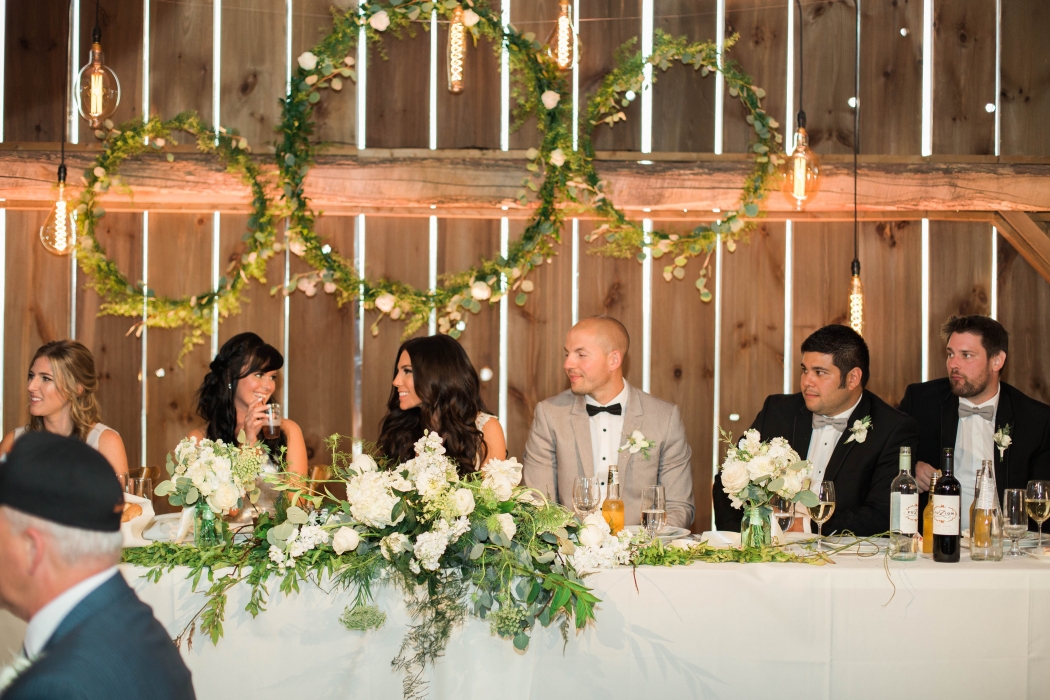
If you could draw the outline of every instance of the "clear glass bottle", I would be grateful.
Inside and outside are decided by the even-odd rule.
[[[1003,516],[998,497],[993,461],[985,460],[982,464],[971,524],[970,556],[972,560],[983,561],[1000,561],[1003,556]]]
[[[899,457],[899,475],[891,482],[890,558],[899,561],[912,561],[917,558],[919,545],[919,536],[918,490],[916,481],[911,475],[911,447],[901,446]]]
[[[618,471],[616,465],[610,465],[608,478],[609,482],[607,494],[602,506],[602,513],[603,517],[609,525],[613,535],[617,535],[624,528],[624,504],[621,498]]]
[[[980,494],[982,477],[984,466],[980,466],[977,470],[975,477],[974,494],[968,513],[968,519],[964,525],[963,530],[969,528],[972,530],[974,519],[974,512],[977,505]]]
[[[933,492],[941,475],[941,470],[934,470],[931,479],[931,483],[926,506],[923,511],[922,553],[926,554],[933,554]]]

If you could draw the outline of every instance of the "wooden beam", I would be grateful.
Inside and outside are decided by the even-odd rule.
[[[1004,211],[996,213],[995,224],[998,229],[1033,268],[1046,280],[1050,283],[1050,237],[1027,213],[1014,211]]]
[[[388,214],[528,217],[529,209],[515,202],[525,173],[523,157],[495,151],[428,151],[419,149],[320,156],[307,178],[307,191],[316,209],[330,213],[380,212]],[[882,218],[926,216],[932,212],[1050,211],[1050,162],[1007,162],[979,157],[970,160],[875,156],[861,159],[858,177],[858,208]],[[692,161],[662,160],[655,157],[648,161],[598,160],[597,170],[606,183],[605,190],[621,208],[657,219],[696,219],[733,208],[752,165],[745,158],[692,154]],[[246,211],[249,200],[247,187],[222,170],[214,158],[180,149],[173,164],[156,154],[127,161],[120,174],[132,194],[113,188],[101,201],[108,210],[209,211]],[[53,198],[58,155],[50,150],[0,149],[0,196],[7,208],[40,208]],[[830,157],[825,160],[822,187],[803,212],[797,212],[780,193],[772,193],[762,204],[770,216],[794,218],[853,215],[853,181],[850,163]],[[71,184],[76,185],[97,152],[85,149],[66,154]]]

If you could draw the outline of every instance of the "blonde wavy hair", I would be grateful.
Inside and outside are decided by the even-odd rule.
[[[41,346],[31,360],[30,368],[38,358],[45,357],[50,361],[53,376],[60,394],[70,405],[70,413],[74,426],[74,434],[84,441],[91,429],[101,420],[101,410],[95,394],[98,387],[98,380],[93,355],[87,347],[75,340],[56,340]],[[27,431],[41,431],[45,430],[43,417],[32,416],[26,428]]]

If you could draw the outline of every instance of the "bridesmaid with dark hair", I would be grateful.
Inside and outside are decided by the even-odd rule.
[[[197,392],[197,413],[207,423],[189,433],[190,438],[219,440],[236,444],[239,433],[243,430],[248,444],[264,443],[275,458],[285,448],[284,460],[288,471],[305,477],[308,469],[307,452],[302,432],[298,425],[290,419],[282,419],[279,434],[275,439],[265,439],[263,428],[266,423],[267,405],[273,403],[277,372],[283,367],[283,356],[254,333],[246,332],[230,338],[221,348]],[[260,511],[273,509],[277,492],[262,485],[262,496],[258,504]],[[276,468],[271,461],[266,470],[275,472]]]
[[[495,416],[489,414],[480,395],[480,380],[465,351],[457,341],[445,334],[407,340],[398,350],[387,414],[384,418],[378,445],[385,455],[399,462],[415,457],[413,447],[426,429],[441,435],[447,455],[457,462],[461,475],[478,469],[490,459],[504,459],[508,455],[502,428]]]

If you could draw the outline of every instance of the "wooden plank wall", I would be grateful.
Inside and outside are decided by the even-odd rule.
[[[783,391],[785,325],[791,332],[789,380],[797,387],[798,347],[807,334],[829,322],[844,322],[854,228],[848,223],[802,223],[785,224],[765,221],[735,252],[722,251],[721,297],[705,305],[692,286],[699,265],[692,262],[685,281],[664,282],[661,262],[653,264],[651,392],[681,406],[693,455],[698,531],[708,527],[715,422],[738,433],[749,424],[767,394]],[[928,376],[944,375],[939,326],[951,313],[990,313],[996,295],[998,316],[1014,334],[1007,379],[1041,399],[1050,401],[1050,370],[1041,351],[1049,334],[1050,288],[1000,236],[994,265],[991,227],[983,224],[930,221],[929,328],[921,328],[921,224],[888,220],[862,224],[859,249],[867,300],[866,334],[873,356],[870,388],[894,403],[908,383],[920,380],[922,333],[929,334]],[[561,343],[571,324],[574,273],[579,293],[578,316],[609,312],[627,324],[634,341],[626,375],[634,385],[642,384],[643,265],[589,255],[584,239],[592,224],[579,221],[580,256],[573,266],[571,221],[566,224],[559,253],[531,274],[538,288],[524,307],[508,304],[507,431],[510,454],[521,456],[536,402],[565,389]],[[339,307],[321,291],[313,300],[298,292],[289,299],[287,382],[289,414],[304,427],[312,463],[323,462],[322,438],[333,432],[376,438],[402,327],[385,319],[372,338],[373,311],[364,317],[361,414],[354,404],[354,351],[360,339],[356,305]],[[76,292],[76,334],[96,353],[105,421],[121,432],[132,464],[140,459],[141,380],[147,381],[147,463],[158,464],[174,442],[196,423],[193,398],[210,358],[210,346],[199,347],[178,366],[179,333],[151,330],[147,337],[147,373],[140,378],[142,340],[124,335],[134,320],[96,316],[99,300],[89,289]],[[994,116],[984,106],[995,102],[994,5],[986,0],[935,0],[933,153],[986,154],[995,152]],[[895,3],[864,3],[861,95],[862,153],[920,154],[921,145],[922,2],[902,0]],[[35,240],[44,213],[7,211],[3,430],[25,422],[24,378],[30,356],[41,343],[70,333],[70,265],[45,253]],[[219,90],[222,121],[246,134],[256,150],[267,150],[285,81],[285,15],[271,3],[248,0],[223,7]],[[4,140],[56,141],[60,133],[66,17],[32,3],[7,3]],[[1005,155],[1050,155],[1041,117],[1050,107],[1050,56],[1039,30],[1050,18],[1042,0],[1011,0],[1002,11],[1001,152]],[[167,117],[194,108],[211,121],[214,72],[211,0],[189,3],[151,2],[150,112]],[[806,109],[818,153],[848,153],[852,150],[853,3],[803,3]],[[500,220],[437,219],[437,251],[432,251],[428,219],[364,216],[366,270],[426,287],[431,254],[441,275],[499,251]],[[429,134],[429,31],[417,22],[414,38],[384,41],[385,60],[373,49],[368,64],[367,146],[426,148]],[[499,69],[492,45],[469,46],[466,92],[450,96],[444,74],[446,27],[439,26],[438,146],[499,148]],[[741,34],[732,54],[766,91],[765,109],[784,122],[787,101],[788,1],[726,0],[726,32]],[[181,295],[211,286],[213,213],[153,214],[148,214],[150,287]],[[658,75],[653,91],[653,150],[710,152],[715,142],[714,81],[678,67]],[[581,102],[612,65],[612,51],[640,32],[640,0],[581,0]],[[101,14],[107,58],[117,68],[125,92],[117,119],[142,117],[142,5],[104,0]],[[281,348],[285,334],[284,298],[269,291],[283,282],[285,259],[280,255],[269,264],[267,284],[253,284],[241,314],[220,326],[219,342],[249,329]],[[471,319],[462,341],[477,367],[494,372],[482,391],[490,411],[498,410],[500,307],[493,304]],[[99,238],[131,280],[142,279],[143,214],[109,214],[100,225]],[[655,27],[708,40],[716,34],[716,0],[655,0]],[[332,143],[356,143],[356,91],[349,86],[318,104],[316,139]],[[293,57],[313,46],[328,23],[328,0],[295,2],[291,34]],[[542,0],[510,0],[512,23],[544,40],[553,25],[556,4]],[[598,149],[637,150],[641,145],[640,99],[615,129],[598,128],[594,142]],[[317,230],[349,258],[361,233],[358,216],[320,216]],[[739,105],[727,95],[723,126],[724,152],[744,152],[751,138]],[[218,226],[220,267],[237,254],[247,217],[223,214]],[[511,149],[535,145],[534,126],[528,123],[510,138]],[[94,17],[84,3],[81,20],[83,53]],[[510,221],[510,240],[521,234],[523,222]],[[784,294],[790,294],[794,315],[784,318]],[[715,417],[716,358],[721,369]],[[291,274],[307,268],[293,256]],[[797,60],[794,105],[799,106]],[[92,137],[81,124],[80,141]]]

